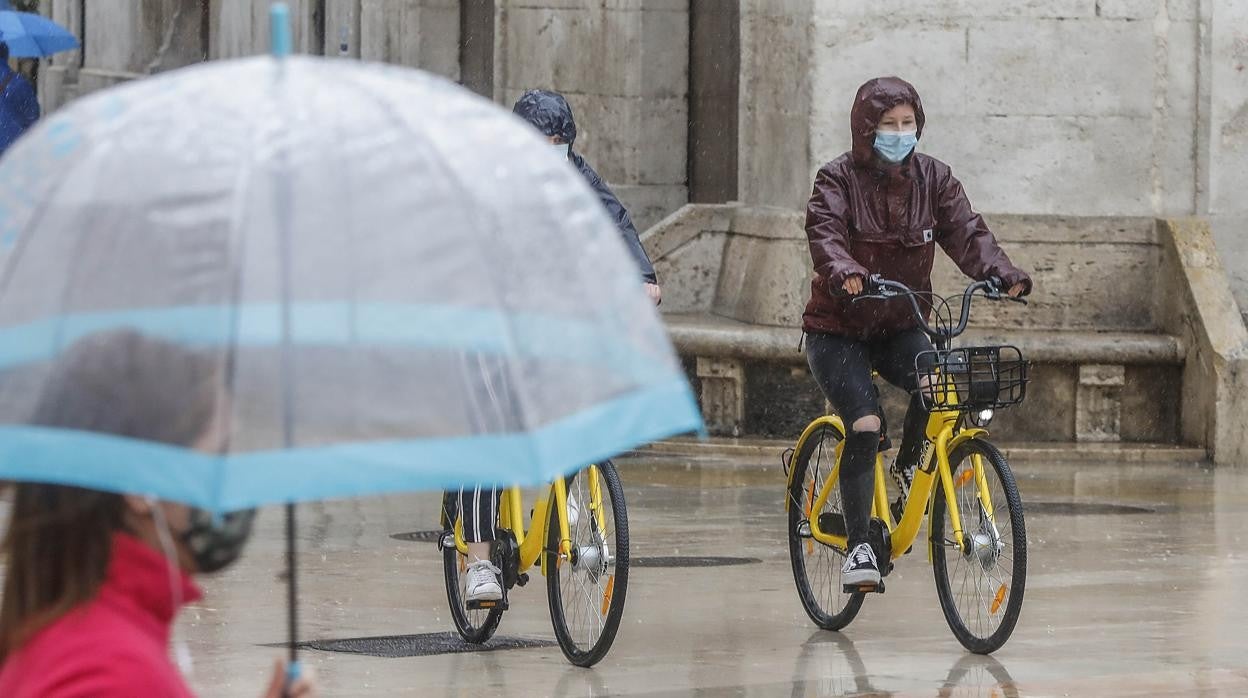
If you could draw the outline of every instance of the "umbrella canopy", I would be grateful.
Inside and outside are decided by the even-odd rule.
[[[699,412],[656,311],[642,292],[640,275],[593,193],[566,160],[554,157],[532,128],[504,110],[443,79],[405,69],[323,59],[263,57],[183,69],[86,97],[42,122],[6,155],[0,167],[0,465],[0,479],[40,481],[147,494],[220,512],[269,503],[482,483],[533,484],[648,441],[702,427]],[[213,454],[116,435],[35,426],[27,422],[59,360],[74,344],[95,342],[121,330],[195,349],[216,367],[225,399],[227,450]]]
[[[50,56],[56,53],[77,49],[80,45],[78,39],[67,29],[52,21],[37,14],[13,11],[7,0],[0,0],[0,40],[9,46],[11,56],[17,58],[33,58]]]

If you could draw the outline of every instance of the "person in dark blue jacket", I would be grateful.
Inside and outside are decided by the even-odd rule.
[[[0,156],[24,132],[37,121],[40,115],[40,110],[35,92],[30,82],[22,75],[9,66],[10,51],[8,45],[0,41]]]
[[[548,138],[551,144],[579,170],[600,198],[607,212],[613,219],[641,272],[647,294],[656,305],[661,301],[661,293],[654,268],[639,239],[637,231],[626,209],[602,179],[584,159],[571,149],[577,132],[570,106],[562,95],[550,91],[532,90],[525,93],[512,110],[535,127]],[[462,488],[458,494],[458,504],[469,560],[464,581],[463,598],[470,608],[482,602],[500,600],[503,595],[500,569],[492,563],[490,554],[498,515],[499,489],[478,486]],[[574,516],[579,504],[569,496],[569,515]]]
[[[604,207],[619,229],[642,273],[647,293],[655,303],[661,302],[661,292],[653,265],[640,242],[638,233],[626,209],[604,181],[582,156],[571,149],[578,133],[571,108],[565,98],[559,93],[545,90],[529,90],[513,106],[513,112],[525,119],[549,139],[572,163],[582,174],[601,199]]]

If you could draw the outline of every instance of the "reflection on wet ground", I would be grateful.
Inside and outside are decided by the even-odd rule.
[[[611,654],[595,670],[574,669],[553,646],[400,658],[308,651],[304,659],[320,673],[325,695],[788,696],[1248,696],[1248,654],[1242,650],[1248,624],[1248,550],[1248,470],[1153,464],[1113,465],[1027,463],[1016,468],[1023,497],[1039,504],[1027,517],[1031,565],[1022,617],[1011,641],[993,657],[969,656],[950,634],[936,599],[931,569],[921,552],[901,558],[884,595],[871,597],[857,619],[841,634],[817,631],[802,611],[791,580],[782,508],[783,476],[776,460],[652,456],[622,461],[635,557],[739,557],[759,560],[751,565],[637,567],[632,574],[624,623]],[[303,631],[308,641],[449,632],[440,556],[432,542],[393,539],[391,535],[436,528],[438,497],[422,494],[308,505],[301,508]],[[188,613],[181,629],[197,660],[193,682],[205,697],[257,694],[274,650],[262,645],[283,640],[283,587],[275,578],[281,566],[281,517],[272,509],[242,564],[205,583],[207,599]],[[514,638],[553,640],[543,580],[538,577],[515,595],[498,633]]]

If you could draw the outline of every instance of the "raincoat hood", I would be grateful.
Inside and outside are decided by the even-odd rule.
[[[914,107],[918,132],[917,136],[921,139],[925,122],[925,116],[922,104],[916,89],[909,83],[897,77],[881,77],[870,80],[858,89],[851,112],[852,155],[855,166],[879,166],[879,161],[874,152],[875,134],[884,113],[901,104],[910,104]]]
[[[547,136],[557,136],[570,145],[574,143],[577,131],[571,107],[563,96],[556,92],[544,90],[529,90],[514,105],[513,112],[527,121]]]

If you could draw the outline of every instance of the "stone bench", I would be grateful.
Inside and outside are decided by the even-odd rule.
[[[1122,408],[1129,367],[1182,367],[1186,357],[1185,346],[1179,337],[1156,333],[1029,330],[1019,329],[1001,332],[970,328],[959,340],[959,345],[1013,344],[1034,364],[1078,367],[1073,387],[1075,438],[1082,441],[1116,441],[1122,439]],[[714,433],[740,435],[746,412],[747,367],[752,361],[803,367],[807,357],[798,349],[802,334],[799,329],[751,324],[706,313],[673,313],[665,316],[670,334],[679,354],[692,360],[706,422]]]

